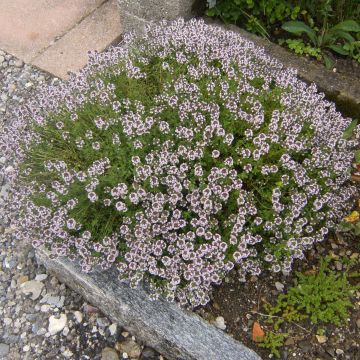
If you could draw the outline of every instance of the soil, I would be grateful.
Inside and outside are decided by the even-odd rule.
[[[334,65],[333,66],[336,70],[336,72],[343,74],[350,77],[355,78],[360,80],[360,63],[354,59],[337,56],[332,53],[328,52],[325,52],[332,61]],[[318,60],[313,60],[316,61]]]
[[[303,272],[308,271],[313,271],[318,268],[320,257],[331,254],[342,257],[358,257],[357,265],[350,271],[360,271],[359,238],[355,238],[347,233],[332,235],[328,241],[317,245],[315,249],[308,251],[305,262],[295,264],[294,271],[290,276],[279,275],[275,276],[265,272],[258,277],[253,276],[245,283],[239,282],[236,278],[236,272],[232,272],[225,282],[214,290],[212,301],[207,307],[199,311],[200,315],[213,322],[216,317],[221,316],[225,319],[226,332],[256,352],[263,359],[274,357],[268,350],[259,347],[252,339],[252,328],[254,321],[257,321],[265,332],[273,329],[266,321],[267,317],[260,315],[265,313],[264,304],[268,303],[275,304],[276,297],[281,293],[275,288],[275,281],[284,285],[284,291],[293,285],[295,271]],[[352,300],[354,305],[350,313],[349,321],[346,326],[338,327],[331,324],[312,324],[307,318],[297,323],[283,323],[279,331],[289,333],[284,346],[280,348],[281,359],[321,360],[344,359],[360,359],[360,292],[358,291]],[[326,343],[320,344],[316,337],[318,328],[325,329]],[[359,277],[348,279],[352,284],[359,283]],[[337,271],[344,271],[344,264],[343,268]]]

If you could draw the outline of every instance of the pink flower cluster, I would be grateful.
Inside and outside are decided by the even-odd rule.
[[[65,256],[79,260],[85,272],[98,265],[105,269],[115,265],[121,277],[135,287],[142,279],[149,282],[155,299],[159,294],[193,307],[208,303],[212,285],[219,285],[227,273],[236,267],[242,280],[247,273],[258,274],[265,268],[278,272],[290,272],[293,260],[304,258],[304,251],[323,239],[346,212],[356,189],[348,183],[349,169],[359,137],[359,128],[352,140],[345,140],[342,135],[351,120],[341,116],[316,88],[299,81],[294,70],[285,68],[253,44],[236,34],[194,19],[187,22],[181,19],[170,23],[164,21],[147,27],[143,39],[127,33],[122,44],[103,53],[91,52],[88,65],[66,83],[45,88],[19,112],[18,120],[0,135],[2,151],[14,159],[13,189],[8,215],[17,229],[16,236],[37,246],[47,246],[55,256]],[[150,103],[132,97],[118,98],[115,79],[126,74],[127,78],[141,85],[147,78],[146,70],[154,59],[160,64],[158,77],[163,81],[161,90]],[[36,151],[48,141],[49,147],[58,145],[44,135],[39,128],[53,130],[59,143],[73,154],[65,159],[60,151],[57,158],[42,159]],[[99,229],[105,234],[101,239],[86,221],[86,214],[111,210],[111,216]],[[101,109],[112,109],[94,114],[90,120],[84,119],[83,110],[94,105]],[[38,205],[33,197],[41,193],[48,201]],[[30,156],[32,160],[24,171],[21,163],[26,164]],[[51,120],[63,116],[63,121]],[[112,233],[106,234],[110,226]]]

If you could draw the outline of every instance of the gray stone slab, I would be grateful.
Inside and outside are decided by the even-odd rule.
[[[204,21],[208,24],[219,26],[227,30],[230,30],[240,34],[243,37],[264,48],[267,54],[283,63],[285,66],[297,69],[299,78],[308,83],[315,83],[320,91],[324,92],[328,99],[335,102],[339,111],[340,111],[346,116],[356,118],[360,118],[360,82],[358,79],[349,77],[343,74],[335,73],[324,66],[308,59],[303,56],[298,56],[285,49],[280,46],[265,39],[250,33],[234,25],[225,25],[219,20],[215,20],[208,17],[203,17]]]
[[[133,30],[141,32],[143,29],[143,25],[149,22],[155,22],[164,19],[172,20],[182,16],[185,19],[190,19],[194,13],[194,5],[197,0],[118,0],[121,21],[124,31],[131,31]]]
[[[70,261],[65,258],[51,259],[45,250],[38,249],[36,255],[39,262],[45,265],[49,272],[54,274],[60,280],[79,293],[86,299],[102,311],[115,322],[122,326],[137,337],[141,341],[152,347],[171,360],[257,360],[261,359],[256,353],[235,340],[231,337],[208,323],[197,315],[181,308],[177,305],[164,300],[150,301],[145,290],[141,288],[133,289],[118,280],[116,268],[105,271],[94,270],[90,275],[83,273],[79,265]]]

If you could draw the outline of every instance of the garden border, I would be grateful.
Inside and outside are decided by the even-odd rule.
[[[119,281],[116,269],[112,268],[106,271],[95,269],[90,274],[83,273],[78,263],[69,261],[66,257],[52,259],[50,253],[43,249],[37,249],[36,254],[38,262],[44,265],[50,273],[54,274],[58,279],[77,292],[103,312],[112,320],[133,334],[137,339],[156,350],[171,360],[218,360],[222,359],[241,360],[257,360],[261,359],[255,352],[207,322],[199,316],[181,308],[177,304],[168,302],[162,299],[151,302],[146,292],[143,288],[132,289],[126,284]]]

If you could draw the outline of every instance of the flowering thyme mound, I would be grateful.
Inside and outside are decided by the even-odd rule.
[[[54,255],[80,259],[83,270],[88,272],[96,263],[106,270],[113,264],[119,269],[121,279],[128,279],[133,287],[143,279],[149,283],[155,297],[160,293],[183,304],[194,306],[208,303],[211,284],[220,284],[226,273],[236,266],[242,279],[247,273],[259,274],[262,269],[289,272],[294,258],[303,259],[303,252],[324,237],[349,208],[349,200],[356,190],[346,182],[356,140],[344,140],[343,135],[351,120],[343,118],[316,88],[297,80],[295,70],[287,69],[264,54],[263,50],[234,33],[204,24],[202,20],[180,21],[164,22],[146,27],[146,36],[139,39],[128,33],[123,43],[102,54],[91,53],[89,65],[64,85],[45,89],[21,111],[18,122],[8,129],[10,135],[3,149],[7,154],[16,151],[20,160],[11,172],[15,189],[10,206],[18,215],[14,223],[17,236],[33,241],[35,247],[45,245]]]

